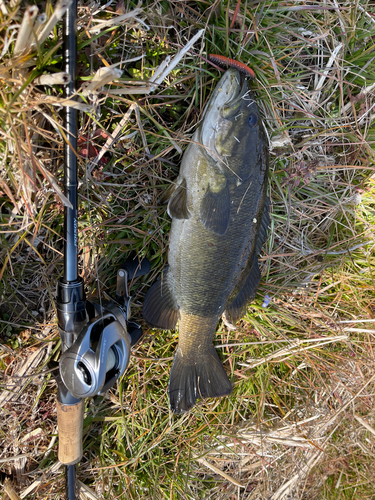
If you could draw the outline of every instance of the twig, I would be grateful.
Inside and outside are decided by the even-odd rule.
[[[38,6],[28,6],[24,14],[23,18],[18,35],[15,45],[13,56],[19,56],[22,52],[30,47],[30,37],[32,34],[33,26],[33,22],[37,15],[38,11]]]
[[[297,353],[303,352],[310,349],[320,347],[324,345],[328,344],[332,342],[340,342],[348,340],[350,338],[346,335],[341,335],[329,338],[323,341],[319,340],[316,344],[303,347],[300,346],[306,341],[302,340],[293,341],[291,345],[278,350],[275,352],[268,355],[263,358],[254,360],[252,359],[247,360],[247,363],[237,363],[241,366],[248,368],[252,368],[258,366],[267,362],[273,359],[293,355]]]
[[[340,43],[333,51],[324,71],[317,84],[315,90],[315,94],[312,98],[312,101],[318,102],[321,94],[321,89],[323,86],[329,72],[344,44]]]
[[[99,498],[89,487],[79,480],[77,480],[77,485],[79,490],[80,496],[80,498],[84,500],[84,499],[88,498],[91,500],[99,500]]]
[[[177,65],[184,56],[190,49],[198,39],[202,36],[205,31],[204,29],[201,29],[175,56],[171,61],[167,58],[160,66],[151,79],[149,83],[155,84],[152,87],[152,91],[155,90],[158,85],[163,82],[166,77]]]
[[[87,170],[90,175],[93,169],[104,155],[112,146],[114,142],[116,142],[117,138],[125,124],[128,122],[133,111],[137,106],[136,102],[129,107],[129,108],[114,130],[112,135],[109,137],[101,150],[95,159],[87,166]]]
[[[375,429],[372,427],[365,421],[362,418],[355,414],[354,417],[355,419],[369,431],[374,435],[375,435]]]
[[[143,144],[146,154],[150,155],[150,151],[148,147],[146,137],[142,123],[138,104],[135,108],[135,113],[139,129]]]
[[[20,500],[20,498],[13,488],[9,479],[7,479],[4,484],[4,492],[9,496],[10,500]]]
[[[33,455],[31,454],[33,453],[23,453],[25,454],[21,454],[14,456],[10,456],[2,458],[0,458],[0,463],[6,463],[13,460],[17,460],[22,458],[26,458]]]
[[[21,500],[25,498],[27,496],[35,489],[46,480],[42,476],[42,478],[36,480],[27,488],[23,491],[20,495]],[[61,462],[57,462],[52,466],[45,473],[52,474],[58,471],[62,466]]]
[[[247,486],[246,485],[238,481],[234,478],[203,458],[196,458],[196,461],[202,465],[210,469],[224,478],[233,484],[241,488],[245,488]]]
[[[127,20],[128,19],[133,18],[143,12],[143,8],[137,8],[127,13],[120,16],[117,16],[113,18],[103,22],[102,20],[95,20],[94,18],[93,22],[98,22],[100,23],[93,27],[88,30],[90,32],[98,32],[102,31],[107,28],[113,26],[119,26],[122,22]]]

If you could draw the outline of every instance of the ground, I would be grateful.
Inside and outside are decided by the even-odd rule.
[[[143,297],[166,263],[170,220],[166,212],[165,193],[178,175],[180,161],[221,73],[206,59],[209,53],[225,55],[251,66],[257,78],[250,84],[260,106],[269,139],[271,220],[268,239],[261,252],[262,280],[256,298],[234,332],[220,322],[216,338],[217,349],[235,389],[230,397],[200,402],[190,413],[175,417],[170,411],[166,387],[179,331],[155,331],[143,323],[145,335],[120,383],[105,395],[87,401],[84,424],[84,456],[77,470],[81,498],[332,500],[375,498],[374,450],[374,312],[374,169],[375,9],[368,1],[264,1],[258,2],[208,2],[78,3],[79,169],[79,265],[88,296],[93,300],[114,293],[116,270],[130,251],[149,258],[153,267],[148,276],[135,279],[131,286],[133,319],[140,321]],[[0,315],[1,425],[0,470],[6,498],[64,499],[64,470],[57,460],[56,384],[48,361],[59,359],[60,351],[54,301],[56,283],[63,271],[63,136],[63,82],[44,80],[62,69],[61,4],[36,2],[34,6],[0,4],[1,63],[0,68],[0,260],[1,292]],[[168,57],[177,64],[161,70]],[[50,20],[44,30],[42,13]],[[19,29],[25,15],[32,19]]]

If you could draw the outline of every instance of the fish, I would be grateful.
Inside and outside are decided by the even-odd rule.
[[[179,329],[178,343],[171,370],[168,387],[170,406],[173,412],[179,414],[189,411],[199,399],[222,397],[231,393],[232,386],[213,344],[217,325],[222,316],[233,324],[243,317],[247,304],[253,300],[261,278],[258,256],[267,237],[269,221],[269,204],[267,189],[269,155],[267,139],[256,100],[248,85],[246,75],[232,67],[222,76],[206,106],[202,120],[183,156],[179,174],[168,202],[167,212],[172,219],[168,253],[168,264],[146,294],[143,307],[143,317],[149,325],[166,330]]]

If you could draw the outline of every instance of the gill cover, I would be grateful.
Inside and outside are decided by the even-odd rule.
[[[215,149],[218,155],[228,159],[229,166],[228,171],[228,175],[237,175],[241,181],[247,179],[251,170],[255,168],[259,158],[263,137],[263,133],[259,110],[252,93],[248,88],[247,80],[243,76],[238,74],[241,84],[236,95],[222,107],[221,112],[222,120],[215,134]]]
[[[222,235],[226,233],[230,221],[231,199],[231,186],[239,186],[255,172],[261,156],[264,138],[258,107],[249,89],[247,79],[235,69],[231,68],[222,77],[209,102],[201,129],[200,136],[204,154],[210,156],[209,160],[212,165],[208,186],[200,207],[200,219],[205,227],[216,234]]]
[[[236,69],[228,69],[219,82],[210,99],[208,104],[200,131],[200,141],[206,154],[208,154],[216,163],[221,161],[220,155],[216,148],[216,134],[223,129],[228,127],[229,123],[225,116],[224,108],[239,97],[240,81],[240,75]]]

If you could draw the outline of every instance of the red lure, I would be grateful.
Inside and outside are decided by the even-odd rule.
[[[251,79],[255,79],[255,74],[253,70],[243,63],[231,58],[220,55],[214,54],[209,54],[208,59],[215,64],[226,69],[230,67],[230,68],[234,68],[238,70],[238,71],[246,76]]]

